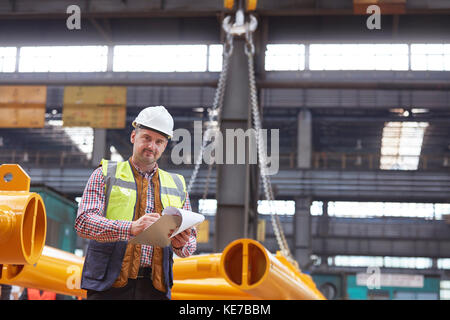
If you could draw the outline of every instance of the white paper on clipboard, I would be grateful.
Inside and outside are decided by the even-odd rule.
[[[204,216],[200,214],[190,211],[173,207],[168,207],[163,210],[162,215],[158,220],[143,231],[129,242],[135,244],[140,244],[164,247],[169,245],[171,241],[171,238],[184,231],[185,230],[197,225],[204,221]],[[171,230],[175,229],[175,230],[170,238],[168,236]]]

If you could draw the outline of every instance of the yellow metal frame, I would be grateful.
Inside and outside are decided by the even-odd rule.
[[[246,10],[248,11],[252,11],[256,10],[257,4],[257,0],[246,0]],[[235,1],[233,0],[224,0],[224,8],[229,9],[227,10],[232,10],[234,6]]]
[[[42,199],[38,194],[29,192],[30,178],[19,165],[1,165],[0,170],[0,284],[8,284],[37,289],[86,298],[86,291],[79,288],[84,259],[68,252],[45,246],[46,226],[46,212]],[[325,299],[316,287],[311,277],[292,264],[279,252],[274,256],[260,243],[251,239],[239,239],[231,243],[220,253],[205,255],[197,255],[186,258],[174,258],[174,285],[172,289],[172,299],[211,300],[304,299]]]
[[[29,192],[30,178],[19,165],[4,164],[0,166],[0,264],[34,264],[39,258],[45,245],[46,231],[46,213],[43,201],[39,194]]]
[[[279,259],[275,257],[257,241],[250,239],[238,239],[229,244],[224,250],[221,257],[220,270],[226,281],[231,285],[243,291],[260,298],[265,299],[314,300],[325,300],[324,296],[319,292],[311,278],[297,270],[285,259]]]

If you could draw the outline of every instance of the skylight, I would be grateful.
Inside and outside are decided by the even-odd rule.
[[[387,122],[383,130],[380,163],[380,169],[389,170],[417,170],[425,131],[428,126],[428,122]]]

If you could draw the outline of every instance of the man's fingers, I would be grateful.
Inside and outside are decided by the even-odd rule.
[[[182,241],[184,240],[186,243],[189,239],[190,235],[190,233],[186,232],[187,230],[180,233],[173,238],[177,238],[177,240]]]

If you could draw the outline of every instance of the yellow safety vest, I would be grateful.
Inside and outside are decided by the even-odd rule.
[[[106,218],[113,220],[123,220],[132,221],[134,216],[137,194],[137,187],[133,172],[129,161],[115,162],[103,159],[101,163],[105,182],[106,210]],[[158,168],[159,179],[160,183],[160,197],[163,208],[170,206],[180,208],[182,208],[186,199],[186,187],[184,177],[181,175],[168,172]]]

